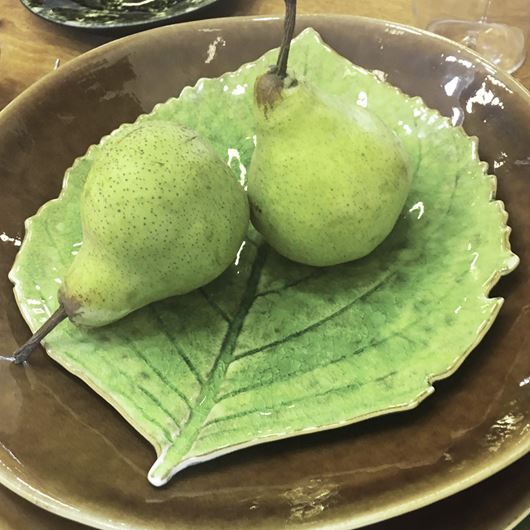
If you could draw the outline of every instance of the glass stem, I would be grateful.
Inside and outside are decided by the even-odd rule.
[[[489,11],[491,6],[492,0],[486,0],[484,3],[484,7],[482,15],[479,21],[481,23],[486,23],[488,20]]]

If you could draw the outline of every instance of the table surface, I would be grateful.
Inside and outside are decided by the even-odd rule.
[[[0,0],[0,110],[26,88],[54,69],[58,59],[63,64],[90,49],[109,41],[109,37],[64,28],[42,20],[33,15],[16,0]],[[299,13],[327,13],[357,15],[380,18],[413,25],[415,21],[410,0],[299,0]],[[229,16],[279,14],[283,12],[283,0],[227,0],[204,11],[201,16],[211,18]],[[2,513],[0,513],[0,528],[17,529],[24,527],[24,520],[29,523],[34,510],[39,510],[1,489],[0,494]],[[82,526],[64,522],[66,526],[53,516],[42,518],[42,528],[80,528]],[[530,59],[514,74],[517,79],[530,89]]]

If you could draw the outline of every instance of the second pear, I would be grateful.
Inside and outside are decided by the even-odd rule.
[[[273,248],[283,255],[295,261],[314,266],[334,265],[366,256],[388,236],[397,220],[409,191],[411,178],[407,160],[398,138],[379,118],[355,104],[345,108],[325,94],[321,94],[305,83],[282,83],[278,91],[275,85],[280,83],[267,75],[256,82],[257,144],[250,167],[248,185],[252,222]]]

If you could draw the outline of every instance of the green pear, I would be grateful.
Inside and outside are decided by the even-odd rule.
[[[60,288],[59,299],[73,322],[85,326],[102,326],[122,318],[133,311],[160,299],[187,293],[213,280],[227,268],[236,255],[248,226],[248,206],[244,191],[228,167],[207,144],[192,131],[171,123],[149,122],[133,128],[124,136],[107,143],[91,168],[81,198],[81,218],[84,242]]]
[[[245,192],[227,165],[195,132],[169,122],[153,121],[130,127],[126,134],[109,139],[102,147],[88,174],[80,202],[83,244],[66,274],[59,291],[59,309],[49,320],[15,355],[15,362],[23,362],[44,336],[66,316],[77,325],[91,327],[107,325],[148,304],[172,296],[185,294],[211,281],[223,272],[235,258],[249,224],[249,208]]]
[[[248,175],[248,188],[252,223],[272,247],[281,254],[295,261],[314,266],[330,266],[360,258],[372,252],[390,233],[402,210],[411,185],[411,175],[407,158],[398,138],[373,114],[353,103],[345,104],[324,93],[319,93],[305,82],[289,78],[287,71],[291,40],[294,34],[296,18],[296,0],[285,0],[286,12],[283,38],[276,65],[256,80],[254,97],[257,126],[256,145]]]
[[[391,232],[403,207],[410,188],[411,178],[407,159],[396,135],[373,114],[354,104],[346,107],[303,82],[293,83],[286,79],[280,89],[270,90],[276,81],[262,78],[256,84],[257,143],[248,175],[248,189],[253,225],[279,253],[295,261],[314,266],[327,266],[358,259],[372,252]],[[266,101],[271,94],[275,94],[272,101]]]

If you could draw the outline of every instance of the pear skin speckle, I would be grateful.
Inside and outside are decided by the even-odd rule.
[[[245,192],[228,167],[207,144],[192,131],[172,123],[154,121],[133,127],[127,135],[107,142],[90,170],[81,199],[81,213],[84,241],[80,251],[66,275],[59,296],[61,300],[78,308],[72,320],[77,324],[88,326],[104,325],[154,301],[189,292],[211,281],[228,267],[236,255],[248,226],[249,210]]]
[[[341,108],[335,101],[323,94],[317,94],[303,82],[283,90],[282,97],[266,114],[258,104],[255,109],[258,124],[257,141],[248,176],[248,187],[252,222],[256,228],[279,253],[297,262],[317,266],[329,266],[364,257],[377,247],[391,232],[403,207],[411,185],[411,175],[405,153],[397,137],[377,117],[360,107]]]

